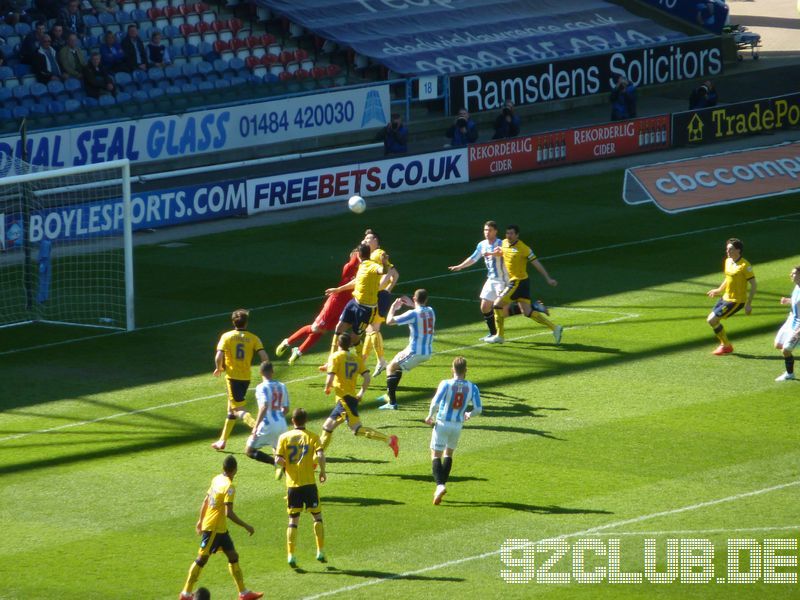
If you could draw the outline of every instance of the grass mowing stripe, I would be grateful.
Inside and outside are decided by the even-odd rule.
[[[800,211],[787,214],[694,230],[685,232],[626,242],[540,257],[547,260],[576,256],[607,250],[640,245],[715,231],[737,226],[749,225],[766,222],[782,220],[791,217],[800,216]],[[43,349],[127,333],[123,331],[109,333],[66,340],[0,352],[2,356]],[[214,318],[219,318],[230,314],[225,312],[140,327],[135,331],[141,331],[178,325]],[[411,284],[464,274],[474,270],[465,270],[457,272],[451,272],[409,280],[405,283]],[[316,297],[300,299],[274,304],[257,307],[250,309],[254,311],[291,305],[320,299]]]
[[[617,527],[641,522],[660,517],[683,513],[772,492],[800,485],[800,479],[789,482],[703,502],[622,520],[558,536],[549,539],[564,539],[593,534]],[[500,554],[502,550],[498,549],[477,555],[457,559],[411,571],[385,577],[372,579],[368,581],[313,595],[304,597],[303,600],[313,600],[355,590],[389,581],[401,579],[469,562],[486,558]],[[528,543],[534,545],[544,540],[544,539]]]
[[[714,529],[677,530],[629,532],[619,532],[615,531],[603,532],[602,535],[613,536],[635,536],[650,535],[654,536],[673,535],[698,535],[726,533],[737,533],[753,531],[759,532],[762,531],[773,531],[796,530],[800,531],[800,525],[789,525],[787,526],[767,526],[740,528]]]
[[[26,437],[31,435],[49,433],[69,428],[92,424],[117,418],[154,411],[164,408],[169,408],[204,400],[225,396],[225,392],[168,403],[114,414],[94,419],[65,424],[50,428],[19,433],[4,437],[0,437],[0,443]],[[568,310],[606,314],[615,314],[620,316],[615,318],[582,325],[568,326],[563,330],[576,330],[594,326],[609,324],[632,318],[639,318],[638,314],[574,307],[563,307],[562,310]],[[485,342],[478,343],[436,352],[432,355],[443,355],[489,344]],[[507,339],[507,341],[516,341],[546,335],[553,335],[550,331],[546,330]],[[284,382],[288,384],[297,383],[325,376],[324,372],[316,375],[309,376]]]

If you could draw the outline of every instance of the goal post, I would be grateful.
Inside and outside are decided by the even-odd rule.
[[[41,168],[0,153],[0,328],[36,322],[128,330],[135,329],[132,215],[130,187],[130,164],[127,159],[67,168]]]

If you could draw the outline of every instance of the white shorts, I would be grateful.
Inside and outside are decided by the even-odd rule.
[[[447,448],[455,450],[462,430],[462,423],[442,423],[437,421],[433,429],[430,448],[435,451],[443,451]]]
[[[421,355],[414,353],[410,348],[406,348],[398,353],[392,360],[392,362],[397,363],[400,367],[402,371],[409,371],[420,364],[424,363],[430,359],[430,355]]]
[[[503,291],[507,285],[507,281],[495,279],[487,279],[480,293],[480,299],[492,302],[501,297]]]
[[[246,445],[251,448],[258,449],[268,446],[273,448],[277,447],[278,439],[282,433],[287,431],[286,421],[279,421],[271,423],[267,426],[262,422],[259,426],[255,435],[249,436]]]
[[[794,335],[794,331],[791,320],[787,320],[778,332],[775,339],[775,344],[776,346],[780,345],[783,350],[790,352],[794,350],[797,345],[797,341],[794,343],[791,341]]]

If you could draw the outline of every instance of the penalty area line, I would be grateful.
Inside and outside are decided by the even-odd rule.
[[[800,479],[785,483],[702,502],[622,520],[549,538],[545,538],[526,544],[531,546],[548,539],[566,539],[583,536],[591,536],[618,527],[696,510],[764,494],[800,485]],[[303,597],[302,600],[314,600],[325,597],[353,591],[366,587],[396,580],[400,580],[426,573],[501,554],[501,548],[476,555],[457,559],[386,577],[378,578],[329,591]]]

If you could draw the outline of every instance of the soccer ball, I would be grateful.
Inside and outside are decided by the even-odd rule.
[[[354,195],[349,198],[348,203],[348,208],[353,212],[357,214],[363,213],[366,209],[366,202],[360,195]]]

